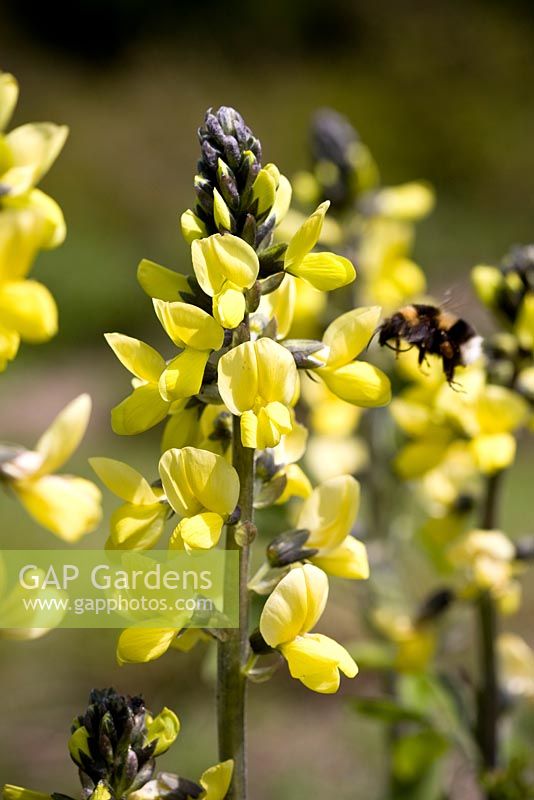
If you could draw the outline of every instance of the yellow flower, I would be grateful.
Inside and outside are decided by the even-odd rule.
[[[413,243],[413,226],[409,223],[383,217],[374,217],[364,225],[358,260],[364,281],[363,296],[366,302],[379,304],[387,310],[397,309],[407,301],[423,294],[426,287],[425,275],[421,269],[409,256]]]
[[[0,142],[0,181],[3,191],[3,195],[18,196],[25,194],[37,184],[50,168],[62,149],[68,134],[68,128],[50,123],[30,123],[21,126],[2,136]],[[0,72],[0,103],[2,110],[0,117],[0,130],[4,129],[10,118],[18,97],[18,87],[12,75]]]
[[[329,291],[342,287],[352,282],[357,275],[351,262],[346,258],[330,252],[311,253],[320,238],[325,216],[330,203],[326,201],[319,206],[310,217],[306,219],[290,240],[284,259],[284,267],[285,271],[306,281],[318,290]]]
[[[492,474],[510,466],[515,459],[516,445],[513,433],[528,421],[529,411],[528,402],[514,391],[505,387],[484,383],[482,376],[471,392],[467,383],[465,393],[453,393],[444,387],[437,398],[437,406],[471,439],[470,448],[474,463],[483,474]]]
[[[318,549],[319,553],[309,559],[327,573],[334,576],[353,579],[365,579],[369,577],[369,567],[365,545],[357,539],[350,535],[355,524],[360,502],[360,485],[351,475],[343,475],[326,481],[314,490],[310,497],[304,503],[299,514],[296,527],[311,531],[306,543],[306,548]]]
[[[119,360],[136,378],[133,392],[112,410],[112,427],[114,432],[121,435],[130,435],[137,434],[149,429],[163,420],[169,412],[172,403],[161,396],[159,385],[160,379],[167,366],[162,356],[151,346],[137,339],[117,333],[105,334],[106,340]]]
[[[527,642],[518,635],[510,633],[503,633],[498,637],[497,644],[498,655],[500,660],[502,680],[507,691],[512,695],[530,698],[534,698],[534,652]]]
[[[345,649],[335,641],[323,635],[310,632],[323,613],[328,598],[328,581],[324,572],[310,563],[292,569],[279,583],[266,602],[260,618],[260,631],[266,643],[280,651],[288,663],[290,674],[301,681],[306,687],[321,693],[332,693],[338,691],[341,671],[348,677],[355,677],[358,671],[357,665]]]
[[[152,487],[140,473],[125,463],[107,458],[94,457],[90,459],[91,466],[107,488],[126,502],[113,512],[110,522],[110,536],[107,546],[113,549],[149,549],[154,546],[162,534],[165,522],[168,518],[171,510],[166,502],[163,490],[158,487]]]
[[[377,326],[381,310],[377,307],[355,309],[340,316],[327,328],[323,337],[323,342],[325,346],[324,365],[314,370],[314,374],[318,375],[332,392],[341,399],[360,407],[373,407],[385,405],[391,400],[391,389],[389,380],[385,374],[372,364],[354,360],[366,348]],[[321,359],[322,351],[315,355]]]
[[[182,352],[168,363],[159,378],[159,389],[164,400],[173,401],[191,397],[200,391],[206,365],[211,351],[221,349],[224,337],[224,329],[209,314],[196,306],[180,302],[166,302],[155,298],[154,305],[157,316],[167,334]]]
[[[230,785],[233,773],[234,763],[232,759],[219,763],[209,768],[203,772],[200,781],[203,791],[199,797],[199,800],[223,800],[227,795]]]
[[[121,666],[127,663],[146,663],[160,658],[169,648],[179,633],[179,629],[175,627],[169,628],[154,628],[133,627],[125,629],[120,635],[117,646],[117,663]]]
[[[230,350],[219,360],[218,371],[218,385],[221,398],[232,414],[241,416],[241,440],[245,447],[262,449],[276,446],[280,441],[282,435],[290,433],[292,429],[290,407],[297,391],[298,377],[293,357],[289,351],[269,338],[262,338],[254,342],[246,342]]]
[[[57,309],[50,292],[40,283],[26,278],[38,251],[43,248],[54,248],[65,238],[65,223],[59,206],[48,196],[34,187],[50,167],[62,148],[68,132],[66,127],[46,123],[26,124],[6,134],[1,132],[9,120],[18,96],[18,86],[12,75],[0,73],[0,196],[0,372],[15,357],[21,340],[36,343],[48,340],[57,332]]]
[[[184,547],[189,551],[199,549],[208,549],[216,545],[220,537],[224,522],[235,509],[239,494],[239,480],[236,470],[223,458],[210,452],[191,447],[180,449],[171,449],[164,453],[160,460],[159,470],[166,498],[172,507],[182,518],[173,533],[169,547],[174,548]]]
[[[428,215],[433,209],[435,202],[434,192],[428,184],[415,181],[399,185],[381,188],[373,197],[373,205],[379,216],[402,220],[418,220]]]
[[[138,266],[137,277],[138,281],[142,288],[149,297],[171,302],[182,300],[182,294],[190,293],[191,289],[186,276],[173,270],[169,269],[147,259],[142,259]]]
[[[241,239],[230,234],[215,234],[209,237],[194,240],[191,249],[194,271],[199,284],[203,291],[213,299],[213,316],[225,328],[236,328],[244,318],[246,308],[244,292],[255,283],[259,270],[258,256],[251,246]]]
[[[496,530],[472,530],[463,536],[463,538],[448,549],[448,556],[452,565],[462,570],[466,597],[471,596],[480,592],[489,590],[497,597],[507,589],[514,573],[515,548],[512,542],[503,532]]]
[[[101,493],[93,483],[87,480],[69,475],[52,474],[65,463],[77,448],[85,433],[90,416],[91,402],[89,395],[81,395],[64,408],[38,441],[34,451],[17,451],[11,460],[1,463],[1,474],[30,515],[40,524],[65,541],[74,542],[96,528],[101,518]]]
[[[175,410],[170,403],[179,402],[196,394],[200,391],[207,362],[212,350],[221,348],[224,336],[224,330],[208,313],[195,306],[180,302],[168,302],[154,298],[154,308],[163,328],[172,340],[182,351],[167,364],[161,355],[149,345],[136,339],[117,333],[106,334],[105,338],[119,360],[136,378],[134,392],[112,410],[112,425],[114,432],[123,435],[140,433],[157,424]]]
[[[373,615],[373,621],[380,633],[395,645],[394,665],[396,669],[402,672],[419,672],[425,670],[435,655],[436,647],[436,632],[433,626],[421,624],[417,625],[405,614],[385,608],[378,608]]]

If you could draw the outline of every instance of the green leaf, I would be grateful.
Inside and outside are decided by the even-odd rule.
[[[424,730],[413,734],[405,735],[397,740],[394,747],[392,764],[394,776],[403,783],[412,782],[424,776],[431,764],[439,758],[447,751],[449,744],[445,736],[433,730]]]

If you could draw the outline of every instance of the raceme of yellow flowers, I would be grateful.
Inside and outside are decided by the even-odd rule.
[[[208,113],[200,134],[202,155],[195,183],[198,204],[181,216],[182,232],[191,249],[192,276],[181,275],[151,261],[142,260],[137,275],[174,350],[163,356],[146,343],[114,332],[106,337],[116,356],[134,377],[132,393],[112,411],[114,432],[124,435],[139,433],[165,420],[158,482],[152,484],[130,466],[104,457],[91,460],[100,479],[124,502],[112,515],[109,548],[149,548],[161,537],[168,521],[173,521],[167,546],[192,552],[220,546],[223,525],[239,521],[239,476],[232,463],[232,418],[237,419],[241,446],[255,451],[257,503],[263,494],[271,504],[301,498],[297,547],[288,541],[284,557],[269,573],[269,595],[259,628],[264,650],[278,650],[288,662],[290,673],[315,691],[329,693],[338,689],[340,671],[353,678],[358,668],[340,645],[312,631],[326,604],[329,583],[326,574],[364,580],[370,574],[364,545],[351,536],[359,504],[359,484],[349,475],[334,478],[314,489],[297,461],[305,454],[307,433],[295,414],[304,372],[355,408],[386,405],[390,399],[390,383],[385,374],[367,360],[360,360],[380,320],[379,307],[354,309],[332,321],[321,340],[288,339],[300,283],[326,292],[351,284],[356,270],[346,257],[316,249],[326,222],[328,202],[321,203],[299,226],[288,243],[272,240],[290,205],[291,184],[272,163],[262,166],[260,144],[234,109],[223,108]],[[152,661],[172,646],[182,648],[186,638],[198,640],[194,632],[168,628],[152,630],[129,628],[119,638],[118,661]],[[265,595],[266,581],[255,581]],[[301,531],[309,538],[304,550]]]
[[[28,278],[28,274],[39,251],[59,246],[65,238],[66,228],[61,210],[55,201],[36,187],[60,153],[68,134],[68,128],[47,122],[25,124],[5,133],[18,99],[18,85],[14,77],[7,73],[0,73],[0,371],[4,371],[9,361],[15,359],[21,341],[34,343],[45,342],[57,333],[57,311],[55,303],[48,289],[40,283]]]

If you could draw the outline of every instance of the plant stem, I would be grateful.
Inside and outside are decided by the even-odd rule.
[[[249,570],[249,544],[236,541],[238,526],[253,521],[254,449],[243,447],[241,442],[240,417],[233,416],[233,465],[239,475],[240,483],[239,505],[241,516],[238,524],[227,526],[226,550],[239,550],[239,628],[228,630],[226,640],[218,642],[217,689],[217,706],[219,753],[220,760],[234,759],[234,767],[232,783],[227,796],[228,800],[247,800],[246,698],[247,680],[243,671],[249,656],[248,622],[249,612],[248,578]],[[249,338],[248,321],[236,332],[237,344]],[[230,568],[228,578],[233,579],[234,572]]]
[[[480,661],[480,681],[477,700],[477,728],[476,732],[484,769],[493,770],[498,764],[499,681],[496,648],[496,641],[498,630],[495,602],[490,592],[484,592],[477,601]],[[498,503],[502,472],[489,477],[487,481],[485,498],[482,509],[481,524],[484,529],[494,529],[498,524]],[[486,797],[491,799],[491,793]]]

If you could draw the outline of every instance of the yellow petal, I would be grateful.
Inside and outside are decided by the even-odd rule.
[[[276,464],[280,465],[287,464],[292,464],[300,460],[305,455],[308,439],[308,431],[305,426],[295,421],[293,413],[292,418],[292,428],[291,432],[285,435],[273,453]]]
[[[328,480],[315,489],[310,497],[304,502],[298,518],[297,527],[307,529],[311,532],[307,543],[308,547],[330,550],[339,546],[346,538],[354,526],[360,505],[360,484],[351,475],[343,475]]]
[[[190,208],[181,215],[180,221],[181,231],[186,243],[191,245],[193,241],[207,236],[207,230],[205,225],[199,217],[198,218]],[[171,299],[169,298],[161,298],[164,299]]]
[[[158,500],[155,492],[144,477],[136,470],[125,463],[113,459],[101,457],[93,457],[88,460],[92,467],[105,486],[117,496],[127,502],[137,505],[154,503]]]
[[[139,264],[137,274],[137,278],[140,285],[145,292],[149,297],[156,298],[165,301],[178,301],[182,292],[187,293],[191,291],[186,276],[169,269],[147,259],[143,259]]]
[[[221,291],[225,280],[242,289],[251,287],[257,278],[259,270],[259,263],[257,255],[251,246],[241,239],[230,234],[216,234],[209,237],[195,240],[192,244],[192,257],[195,274],[201,287],[208,295],[213,296]]]
[[[327,362],[328,366],[333,368],[343,366],[353,361],[367,346],[379,323],[381,309],[377,306],[358,308],[337,317],[326,330],[323,339],[324,345],[330,349]]]
[[[45,793],[29,790],[15,785],[5,784],[3,787],[3,794],[4,800],[51,800],[51,795]]]
[[[306,498],[310,496],[312,492],[312,487],[309,479],[300,467],[296,464],[289,464],[274,476],[284,475],[286,479],[286,484],[282,493],[275,502],[276,505],[283,504],[293,497],[297,497]]]
[[[526,350],[530,350],[534,349],[534,294],[527,294],[523,300],[519,314],[515,327],[516,333],[522,347]]]
[[[246,342],[229,351],[220,358],[218,365],[218,384],[219,392],[224,403],[233,414],[240,414],[253,407],[258,393],[258,368],[254,343]]]
[[[208,451],[190,447],[180,449],[172,449],[164,453],[160,461],[160,474],[166,495],[173,508],[183,516],[193,516],[203,510],[213,511],[224,517],[234,511],[239,495],[239,480],[236,470],[222,457]]]
[[[375,195],[375,201],[379,215],[402,220],[418,220],[428,215],[434,206],[435,201],[434,192],[429,185],[421,182],[412,182],[382,189]]]
[[[450,437],[445,430],[444,436],[438,436],[409,443],[399,451],[393,462],[395,470],[400,477],[409,480],[418,478],[433,469],[441,463],[445,457],[450,444]]]
[[[338,690],[339,684],[339,669],[350,678],[354,678],[358,671],[357,665],[344,648],[336,642],[328,637],[320,634],[306,634],[282,646],[281,650],[288,663],[290,674],[304,683],[309,688],[320,693],[332,693]]]
[[[37,189],[33,189],[22,198],[8,201],[12,207],[16,207],[20,204],[23,208],[34,211],[40,222],[39,226],[41,230],[39,246],[43,248],[50,249],[57,247],[64,241],[66,234],[66,226],[62,210],[58,204],[50,197],[43,192]]]
[[[269,338],[265,337],[257,340],[254,344],[256,354],[258,375],[258,393],[264,401],[290,404],[295,393],[297,381],[297,369],[292,355],[286,348]],[[234,380],[243,380],[242,373]]]
[[[315,246],[319,240],[324,221],[325,216],[330,204],[326,201],[319,205],[312,215],[306,219],[294,235],[289,244],[285,255],[284,264],[285,269],[289,272],[293,272],[294,269]]]
[[[162,373],[159,382],[159,388],[162,398],[169,402],[191,397],[197,394],[201,388],[205,369],[209,356],[209,351],[200,351],[191,348],[187,348],[170,362]]]
[[[48,289],[38,282],[31,280],[6,282],[0,286],[0,316],[3,326],[16,330],[24,341],[37,343],[46,341],[57,333],[57,310],[55,302]]]
[[[28,123],[11,131],[6,135],[6,139],[12,152],[15,166],[28,166],[33,169],[32,184],[36,184],[50,168],[62,149],[68,134],[68,128],[50,123]]]
[[[481,435],[474,438],[471,442],[470,447],[477,465],[481,472],[485,474],[493,474],[509,467],[514,462],[516,451],[516,442],[514,437],[510,434],[506,433],[496,434]]]
[[[279,177],[279,181],[276,193],[275,201],[272,207],[269,217],[275,216],[275,228],[281,223],[288,213],[291,204],[292,192],[291,182],[282,174]]]
[[[147,384],[134,389],[133,393],[112,410],[112,430],[119,435],[134,435],[145,431],[157,424],[168,414],[169,403],[162,398],[157,384]]]
[[[214,219],[217,227],[222,233],[225,231],[230,231],[232,227],[232,218],[228,207],[222,196],[215,187],[213,190],[213,198],[214,202],[213,211]]]
[[[180,721],[174,712],[166,707],[164,707],[161,712],[148,723],[146,733],[146,740],[149,744],[156,740],[156,746],[153,755],[158,756],[166,752],[178,736],[180,729]]]
[[[330,575],[348,579],[367,579],[369,576],[369,566],[366,548],[364,544],[360,541],[351,536],[347,536],[345,540],[336,548],[320,554],[312,558],[313,563]],[[313,546],[308,541],[305,546]]]
[[[321,252],[319,253],[309,253],[299,262],[286,271],[306,281],[315,288],[322,291],[331,291],[351,283],[356,277],[355,269],[349,259],[329,252]]]
[[[524,424],[529,414],[528,403],[514,391],[498,385],[486,385],[477,399],[475,412],[481,433],[488,434],[507,433],[515,430]]]
[[[248,410],[241,415],[240,424],[241,441],[243,446],[247,448],[256,449],[258,446],[258,428],[259,422],[258,417],[254,411]]]
[[[275,199],[277,185],[275,179],[268,169],[264,168],[259,171],[252,188],[252,199],[257,201],[257,215],[260,216],[269,210],[273,206]]]
[[[46,475],[35,480],[30,480],[13,484],[13,489],[29,514],[41,525],[54,533],[60,538],[70,543],[78,541],[81,537],[95,529],[101,518],[101,493],[93,483],[84,479],[70,476]]]
[[[283,434],[290,433],[292,428],[292,421],[289,409],[281,403],[277,402],[272,402],[260,408],[257,414],[258,423],[257,427],[256,436],[257,441],[255,446],[259,449],[272,448],[279,444]]]
[[[231,759],[220,763],[204,771],[200,779],[200,784],[204,791],[201,796],[202,800],[225,800],[230,786],[234,767],[234,763]]]
[[[503,284],[503,276],[501,272],[497,267],[485,265],[477,265],[471,272],[471,280],[475,289],[477,296],[487,307],[492,308],[495,306],[497,295]]]
[[[7,366],[7,362],[13,360],[17,354],[20,342],[20,336],[16,331],[7,329],[0,325],[0,373]]]
[[[165,302],[161,300],[154,299],[154,307],[157,315],[164,329],[173,342],[179,347],[187,346],[199,350],[218,350],[222,345],[224,337],[224,330],[210,314],[193,305],[180,302]]]
[[[157,659],[167,651],[178,632],[175,628],[150,629],[146,628],[128,628],[121,633],[117,647],[117,660],[120,665],[127,663],[145,663]]]
[[[14,76],[6,72],[0,73],[0,131],[4,129],[9,122],[17,102],[19,91],[18,84]]]
[[[213,314],[217,322],[225,328],[232,329],[236,328],[243,321],[246,311],[246,303],[242,291],[231,286],[225,286],[222,290],[214,295],[213,300]]]
[[[87,394],[82,394],[66,406],[58,415],[49,427],[43,434],[36,445],[36,451],[42,455],[43,459],[41,466],[36,474],[41,475],[55,471],[65,463],[78,447],[86,432],[91,412],[91,397]]]
[[[192,407],[178,409],[170,415],[165,426],[161,446],[161,453],[172,448],[181,448],[195,443],[197,439],[199,416],[200,411],[198,407]]]
[[[336,369],[320,368],[317,372],[331,391],[341,399],[360,407],[374,407],[387,405],[391,398],[391,386],[388,377],[379,369],[373,365],[366,362],[358,361]]]
[[[7,281],[18,281],[26,276],[39,249],[49,239],[50,229],[42,214],[34,209],[26,207],[22,208],[10,207],[4,198],[2,212],[0,216],[0,283]]]
[[[163,531],[168,512],[168,505],[156,502],[152,504],[140,505],[129,503],[119,506],[113,513],[110,520],[110,536],[107,546],[113,549],[150,549],[156,545]]]
[[[181,539],[188,550],[205,550],[214,547],[218,542],[221,535],[224,522],[222,517],[218,514],[211,512],[204,512],[193,516],[182,519],[175,529],[169,543],[169,548],[173,550],[173,546],[177,539]],[[178,543],[178,549],[182,548]]]
[[[149,345],[137,339],[118,333],[107,333],[105,338],[119,360],[130,372],[141,380],[151,383],[157,383],[162,372],[165,368],[165,361],[157,351]]]
[[[275,318],[277,325],[277,338],[282,339],[287,337],[292,326],[295,308],[297,288],[296,287],[296,280],[287,273],[278,289],[268,294],[261,297],[258,314],[264,316],[269,320]]]
[[[273,647],[289,642],[312,629],[323,613],[328,597],[328,580],[324,572],[311,564],[306,564],[291,570],[277,585],[267,600],[260,617],[260,631],[266,642]]]

